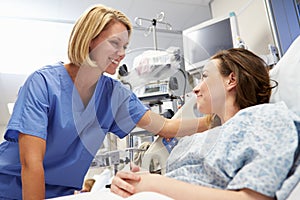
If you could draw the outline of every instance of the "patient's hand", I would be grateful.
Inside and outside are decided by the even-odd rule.
[[[140,167],[131,162],[130,165],[130,169],[132,172],[136,172],[140,171]]]
[[[140,181],[140,175],[133,172],[131,172],[119,171],[115,176],[112,181],[111,186],[111,192],[115,193],[123,197],[127,197],[135,193],[136,193],[135,187],[132,185],[131,185],[132,183]]]
[[[111,186],[111,192],[115,193],[123,197],[127,197],[135,193],[136,191],[134,186],[129,183],[132,183],[140,181],[141,178],[139,174],[138,173],[134,173],[140,171],[140,168],[137,166],[131,163],[130,162],[131,171],[129,172],[123,171],[119,171],[115,176],[112,181]]]
[[[159,184],[162,178],[166,178],[165,177],[160,175],[161,174],[152,174],[148,172],[137,172],[136,174],[140,175],[140,180],[138,181],[126,180],[126,182],[127,182],[133,186],[134,186],[134,189],[135,193],[146,191],[150,191],[157,192],[156,188]]]

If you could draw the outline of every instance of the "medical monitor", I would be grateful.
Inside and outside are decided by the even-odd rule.
[[[190,72],[194,70],[201,69],[210,57],[216,53],[217,51],[231,48],[236,47],[237,43],[238,34],[238,28],[235,14],[231,12],[228,16],[220,18],[216,18],[209,20],[197,25],[187,29],[183,31],[183,49],[185,68],[186,71]]]

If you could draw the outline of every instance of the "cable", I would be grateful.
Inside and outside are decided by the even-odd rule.
[[[237,17],[238,16],[242,13],[252,4],[254,0],[249,0],[241,9],[236,12]]]

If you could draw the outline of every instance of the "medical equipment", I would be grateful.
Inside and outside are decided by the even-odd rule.
[[[153,50],[145,51],[134,59],[133,69],[127,73],[125,67],[122,67],[120,80],[124,83],[130,85],[132,90],[138,97],[138,98],[151,107],[154,105],[159,105],[159,114],[162,114],[163,110],[162,108],[163,102],[171,101],[173,105],[171,109],[175,112],[177,111],[178,104],[184,104],[185,98],[185,93],[190,92],[192,89],[191,83],[188,74],[183,69],[183,62],[179,47],[169,47],[166,51],[158,50]]]
[[[162,106],[168,103],[173,105],[166,110],[168,117],[170,113],[169,108],[173,112],[177,112],[177,99],[180,95],[184,96],[186,91],[190,91],[191,88],[187,82],[186,76],[182,71],[182,62],[179,48],[175,47],[171,47],[164,51],[160,50],[153,50],[145,51],[134,59],[133,70],[126,72],[127,70],[123,66],[121,71],[122,75],[120,78],[122,82],[130,85],[132,90],[144,104],[148,105],[151,110],[159,114],[164,114]],[[134,128],[129,135],[129,148],[133,148],[137,147],[134,143],[135,138],[140,138],[145,136],[149,136],[153,139],[149,142],[153,142],[154,138],[153,134],[144,130],[140,130],[139,128]],[[129,152],[130,161],[134,159],[134,152]],[[152,166],[156,166],[152,161]],[[153,110],[158,107],[157,111]],[[140,165],[143,162],[139,162]]]
[[[132,89],[146,85],[150,82],[159,81],[167,79],[178,71],[178,69],[182,68],[182,59],[180,49],[177,47],[170,47],[165,50],[148,50],[143,52],[134,58],[133,67],[126,73],[121,74],[125,74],[119,78],[124,83],[130,84]]]
[[[199,74],[207,61],[213,55],[220,50],[224,50],[232,48],[247,48],[246,44],[240,35],[238,26],[237,17],[234,12],[230,12],[228,16],[225,16],[208,20],[195,26],[189,28],[183,31],[183,43],[184,63],[186,71],[193,75]],[[278,62],[278,53],[277,49],[274,45],[268,44],[269,54],[265,55],[258,55],[268,64],[266,65],[272,66]]]
[[[129,71],[124,72],[125,67],[122,67],[119,74],[121,75],[120,79],[121,81],[130,85],[132,89],[148,84],[150,82],[165,80],[177,72],[178,69],[183,68],[182,60],[181,55],[180,48],[176,47],[171,47],[163,50],[158,48],[157,42],[157,38],[156,29],[159,24],[163,30],[171,31],[173,26],[169,23],[164,21],[165,20],[165,16],[164,12],[160,12],[155,19],[150,19],[139,17],[135,17],[135,22],[138,27],[145,29],[145,36],[148,36],[153,31],[154,50],[150,50],[142,52],[142,53],[134,58],[133,64],[133,68]],[[147,85],[144,89],[145,93],[151,92],[156,88]],[[164,87],[162,92],[167,93],[166,88]],[[161,92],[162,87],[156,87]]]
[[[150,97],[154,97],[154,98],[159,96],[163,96],[168,97],[169,94],[168,81],[162,81],[156,82],[156,81],[150,83],[135,90],[134,91],[137,96],[142,100]]]
[[[237,47],[241,45],[239,38],[239,33],[237,21],[237,18],[234,11],[227,16],[212,19],[187,29],[183,31],[183,47],[185,66],[185,70],[191,73],[198,70],[202,68],[209,58],[219,50],[232,48]]]
[[[135,22],[138,27],[143,27],[145,21],[146,22],[150,22],[150,25],[146,28],[145,26],[146,30],[144,35],[147,36],[152,32],[153,32],[154,49],[156,50],[158,49],[157,44],[157,37],[156,33],[157,25],[163,25],[165,29],[170,30],[172,30],[172,25],[169,23],[164,21],[165,16],[164,12],[160,12],[155,19],[149,19],[138,17],[135,18]]]
[[[127,148],[124,150],[115,150],[111,151],[103,152],[100,151],[94,158],[90,166],[92,168],[96,168],[100,167],[107,168],[113,168],[114,174],[118,173],[116,172],[122,169],[128,164],[132,161],[134,161],[138,159],[133,156],[136,154],[143,155],[143,151],[144,152],[149,148],[144,145],[144,146],[137,148],[133,147]],[[139,159],[140,161],[138,162],[143,162]],[[150,146],[150,141],[149,144]]]
[[[122,159],[120,154],[125,152],[120,150],[114,150],[116,151],[112,151],[101,154],[97,154],[92,162],[90,167],[104,167],[113,166],[115,175],[118,170],[118,165],[121,164],[128,164],[130,161],[130,159],[126,156]]]

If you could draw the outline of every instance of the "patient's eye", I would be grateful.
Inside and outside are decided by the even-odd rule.
[[[201,76],[201,80],[203,80],[209,76],[205,73],[202,73]]]

